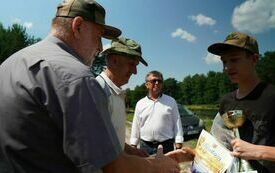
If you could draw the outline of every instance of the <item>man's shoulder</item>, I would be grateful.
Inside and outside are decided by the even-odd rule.
[[[42,73],[47,73],[46,75],[56,78],[56,80],[60,80],[60,83],[69,83],[79,79],[86,78],[86,77],[90,78],[94,77],[89,68],[89,67],[84,64],[77,58],[75,54],[71,52],[70,48],[63,43],[62,42],[58,43],[53,42],[48,39],[45,39],[27,48],[22,50],[18,56],[22,56],[22,58],[26,65],[30,69],[36,69],[42,71]]]
[[[221,102],[225,100],[232,99],[234,99],[236,94],[236,90],[229,92],[223,95],[221,99]]]
[[[149,98],[146,96],[144,97],[137,101],[139,102],[136,103],[137,107],[139,105],[146,105],[148,102]]]
[[[271,84],[267,84],[266,88],[266,92],[271,93],[269,94],[275,95],[275,85]]]
[[[266,86],[263,90],[261,96],[261,98],[265,99],[271,102],[274,102],[275,100],[275,86],[271,84],[266,84]]]
[[[166,99],[164,100],[171,102],[176,102],[176,100],[171,96],[164,94],[162,94],[162,99]]]
[[[144,97],[137,101],[139,102],[136,103],[141,103],[146,102],[150,99],[146,96]]]

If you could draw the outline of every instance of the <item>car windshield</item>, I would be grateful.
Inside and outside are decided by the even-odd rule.
[[[178,104],[178,108],[180,115],[185,116],[192,116],[193,114],[189,109],[182,105]]]

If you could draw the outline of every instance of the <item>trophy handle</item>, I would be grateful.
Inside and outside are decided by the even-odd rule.
[[[240,136],[238,128],[233,128],[234,135],[236,138],[241,139]]]

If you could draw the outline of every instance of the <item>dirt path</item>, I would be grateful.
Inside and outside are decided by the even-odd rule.
[[[179,165],[181,169],[181,173],[191,173],[190,169],[191,165],[192,162],[183,162],[185,163],[180,163]],[[127,122],[126,125],[126,143],[130,144],[129,143],[129,141],[131,133],[131,122]]]

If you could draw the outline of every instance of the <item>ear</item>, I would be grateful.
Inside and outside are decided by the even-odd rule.
[[[252,55],[253,63],[256,65],[258,63],[259,59],[259,55],[258,54],[254,54]]]
[[[80,38],[81,34],[81,31],[84,21],[82,17],[77,16],[77,17],[74,18],[72,22],[72,26],[70,27],[72,27],[72,31],[75,38]]]
[[[115,55],[111,55],[110,58],[111,64],[115,67],[117,67],[119,60],[118,62],[118,57]],[[119,68],[120,68],[120,67],[119,66]]]
[[[148,90],[149,85],[148,82],[145,82],[145,86]]]

